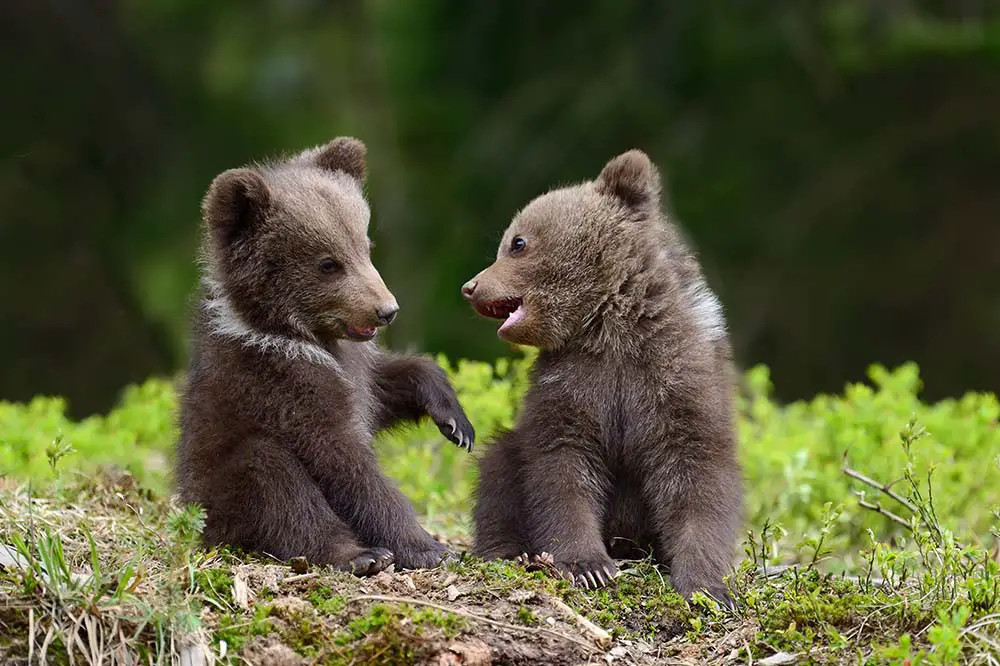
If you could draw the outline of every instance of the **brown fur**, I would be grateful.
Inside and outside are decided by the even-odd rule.
[[[431,359],[387,353],[367,339],[396,316],[397,304],[370,261],[369,209],[362,192],[366,149],[357,139],[341,138],[280,163],[229,170],[215,177],[202,205],[205,227],[203,297],[194,324],[194,351],[182,399],[177,481],[182,500],[202,504],[207,515],[204,537],[208,544],[226,543],[285,559],[298,556],[367,574],[382,570],[392,562],[404,568],[435,567],[447,550],[420,526],[410,503],[380,470],[371,443],[376,431],[429,414],[448,438],[471,450],[474,433],[443,371]]]
[[[481,314],[502,318],[521,301],[525,316],[500,330],[501,339],[542,349],[532,372],[532,383],[514,429],[498,437],[481,461],[475,518],[475,554],[489,559],[551,553],[559,570],[585,586],[604,585],[617,572],[613,558],[651,553],[670,568],[674,588],[687,597],[699,589],[731,604],[723,579],[732,563],[742,509],[742,482],[736,452],[731,353],[720,306],[705,283],[698,262],[661,211],[659,174],[644,152],[630,151],[607,163],[597,180],[552,191],[534,200],[515,216],[502,238],[495,262],[467,283],[462,291]]]

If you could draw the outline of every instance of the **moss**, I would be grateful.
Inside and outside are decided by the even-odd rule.
[[[365,639],[355,646],[349,652],[332,655],[320,662],[327,666],[346,666],[352,664],[369,664],[373,666],[392,666],[400,664],[409,664],[418,662],[423,652],[420,645],[415,645],[411,638],[401,629],[398,633],[381,632]]]
[[[654,565],[646,561],[634,565],[619,575],[614,584],[593,592],[574,592],[567,596],[567,603],[596,623],[610,631],[614,637],[650,638],[658,633],[665,633],[671,636],[681,632],[695,612],[685,600],[673,590]]]
[[[860,638],[855,635],[850,641],[842,634],[863,626],[871,638],[876,639],[887,632],[897,635],[922,628],[933,618],[918,606],[899,603],[900,597],[880,590],[865,591],[854,581],[812,570],[798,574],[788,573],[753,590],[753,607],[749,612],[759,620],[758,641],[774,649],[790,651],[806,649],[819,642],[831,649],[847,649]]]
[[[213,600],[223,603],[228,603],[231,598],[233,583],[233,578],[229,569],[217,568],[195,570],[193,578],[195,592],[199,592]]]
[[[347,605],[347,600],[343,595],[335,594],[327,584],[313,588],[306,597],[320,615],[337,615],[343,612]]]
[[[470,557],[460,571],[463,576],[471,578],[490,589],[493,593],[506,595],[518,590],[531,590],[556,596],[560,598],[573,589],[569,582],[544,571],[527,569],[521,565],[509,560],[494,560],[486,561]]]
[[[272,624],[270,620],[271,608],[270,604],[257,604],[249,618],[235,614],[228,614],[219,616],[217,629],[214,636],[216,645],[225,640],[230,652],[238,653],[251,638],[272,633]]]
[[[536,625],[539,621],[536,614],[530,609],[522,605],[518,608],[517,615],[518,621],[525,625],[530,626]]]
[[[333,647],[330,633],[324,625],[316,616],[309,614],[300,614],[282,623],[279,633],[282,642],[301,655],[307,657],[314,657],[328,651]]]
[[[335,643],[342,648],[335,657],[346,660],[341,662],[334,658],[330,664],[349,663],[393,664],[404,663],[412,663],[417,658],[419,650],[419,638],[412,623],[403,621],[409,619],[410,612],[408,608],[375,604],[366,613],[352,620],[345,631],[335,638]]]
[[[457,636],[467,628],[467,623],[464,617],[455,614],[442,612],[435,609],[427,608],[413,610],[411,618],[418,627],[418,630],[426,626],[434,627],[438,629],[447,637],[451,638]]]
[[[1000,447],[999,404],[994,396],[974,395],[930,406],[918,401],[914,367],[890,376],[879,369],[874,388],[850,387],[844,396],[824,396],[807,403],[780,405],[770,400],[766,373],[750,373],[751,391],[741,399],[740,429],[748,489],[747,557],[729,583],[741,610],[731,617],[697,601],[686,603],[649,561],[630,565],[610,589],[583,591],[544,571],[528,571],[516,563],[464,557],[439,571],[414,575],[417,596],[427,594],[451,572],[464,595],[459,603],[480,615],[498,609],[506,622],[536,624],[541,614],[531,596],[559,598],[619,638],[645,638],[658,650],[713,659],[732,650],[731,638],[743,634],[756,658],[807,649],[837,662],[946,663],[949,654],[984,663],[989,644],[975,634],[996,642],[998,628],[990,620],[964,631],[1000,610],[1000,568],[981,546],[969,552],[951,542],[978,543],[997,526],[992,511],[1000,470],[992,453]],[[172,509],[168,496],[148,492],[144,476],[78,474],[97,466],[96,451],[129,468],[149,454],[173,450],[172,389],[136,393],[113,416],[72,424],[51,402],[33,407],[0,405],[0,440],[14,445],[0,448],[0,466],[15,479],[37,479],[31,487],[0,483],[0,543],[28,543],[34,555],[66,560],[73,572],[98,571],[98,579],[81,586],[47,584],[35,571],[0,570],[0,598],[10,601],[0,614],[0,659],[26,659],[27,609],[32,608],[38,633],[84,615],[102,624],[113,649],[142,664],[169,660],[171,630],[201,624],[226,645],[233,663],[252,637],[270,634],[318,664],[413,662],[463,632],[494,636],[497,629],[424,607],[346,603],[362,587],[389,594],[394,586],[317,568],[315,577],[275,587],[254,588],[257,606],[251,613],[233,609],[231,566],[247,562],[274,564],[234,548],[202,549],[194,544],[202,521],[193,513]],[[383,439],[380,454],[423,513],[429,508],[448,536],[468,535],[467,511],[474,465],[441,443],[435,427],[431,424]],[[859,507],[849,491],[864,489],[842,474],[844,448],[849,448],[851,466],[885,483],[904,475],[894,488],[920,507],[918,534]],[[493,383],[494,368],[483,365],[458,371],[456,387],[480,426],[509,421],[515,391]],[[897,584],[895,589],[880,589],[802,569],[766,579],[756,573],[764,565],[815,562],[821,569],[866,577],[869,570]],[[46,460],[47,447],[61,435],[78,451],[51,469]],[[38,531],[44,524],[60,535],[88,534],[95,548],[80,538],[54,539]],[[69,660],[58,641],[48,647],[51,662]],[[930,506],[930,469],[936,466],[932,492],[937,505]],[[151,444],[143,454],[132,443],[139,440]],[[510,640],[533,640],[524,632]],[[682,633],[688,640],[666,641]]]
[[[403,614],[398,610],[392,609],[382,604],[374,604],[367,613],[352,620],[348,625],[345,635],[346,639],[338,642],[345,642],[349,640],[357,640],[374,633],[380,632],[397,621]]]

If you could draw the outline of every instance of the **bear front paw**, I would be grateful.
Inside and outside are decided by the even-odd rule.
[[[368,576],[376,574],[388,568],[394,561],[394,554],[387,549],[377,547],[375,548],[365,549],[340,567],[342,570],[351,572],[358,576]]]
[[[732,611],[736,609],[736,605],[728,589],[723,581],[699,584],[684,579],[683,575],[672,576],[672,582],[677,592],[686,599],[690,600],[695,592],[699,592],[708,596],[716,600],[722,609]]]
[[[729,591],[726,586],[722,584],[707,587],[706,593],[717,601],[723,610],[726,610],[731,612],[736,610],[736,604]]]
[[[469,452],[473,449],[475,434],[473,427],[462,410],[458,407],[438,415],[432,414],[433,419],[441,432],[446,438]]]
[[[573,585],[583,587],[587,589],[595,589],[612,584],[618,573],[618,568],[614,561],[605,555],[567,559],[558,556],[554,558],[554,565],[561,575],[569,580]]]

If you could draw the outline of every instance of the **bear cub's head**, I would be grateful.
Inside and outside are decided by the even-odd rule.
[[[255,333],[301,339],[325,345],[340,339],[361,341],[373,339],[377,327],[390,323],[398,310],[397,303],[371,262],[368,232],[370,210],[363,193],[366,149],[361,140],[342,137],[277,163],[228,170],[215,177],[202,203],[205,236],[203,248],[208,284],[214,298],[225,298],[230,312]]]
[[[462,293],[480,315],[503,320],[497,335],[506,342],[548,349],[557,349],[606,312],[622,305],[613,301],[632,285],[634,274],[661,254],[662,244],[650,238],[665,230],[660,211],[660,175],[646,154],[633,149],[610,160],[595,180],[572,186],[559,188],[537,197],[515,215],[500,241],[495,262],[462,286]]]

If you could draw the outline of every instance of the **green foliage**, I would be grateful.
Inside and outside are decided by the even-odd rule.
[[[384,434],[376,445],[387,472],[399,481],[401,488],[433,526],[450,531],[462,526],[468,512],[460,509],[467,506],[475,483],[475,460],[443,437],[433,423],[426,422],[415,428],[411,427]],[[477,446],[484,446],[487,437],[501,428],[510,428],[513,424],[520,398],[527,385],[527,374],[535,355],[533,350],[523,350],[523,355],[514,359],[500,359],[494,364],[464,360],[452,365],[442,355],[437,360],[446,370],[477,433]]]
[[[608,630],[615,640],[654,643],[682,633],[692,646],[733,633],[733,622],[753,624],[755,636],[743,649],[756,660],[774,652],[851,651],[864,644],[868,663],[951,664],[995,648],[1000,607],[1000,565],[993,554],[1000,497],[1000,405],[994,395],[979,392],[931,404],[920,401],[918,368],[910,363],[892,371],[873,365],[869,384],[852,384],[842,393],[784,405],[773,400],[768,369],[759,367],[747,372],[738,404],[740,448],[748,489],[746,556],[728,583],[740,607],[734,618],[700,595],[690,604],[674,593],[663,573],[648,562],[629,563],[613,587],[587,593],[547,574],[507,562],[481,562],[472,557],[439,570],[433,601],[453,582],[465,590],[481,590],[481,603],[510,602],[509,622],[544,629],[545,599],[560,599]],[[274,635],[298,653],[328,664],[370,659],[379,664],[421,657],[439,643],[479,630],[474,620],[425,606],[378,602],[359,609],[354,577],[329,572],[289,605],[290,586],[277,593],[261,588],[251,609],[234,603],[236,554],[197,548],[205,516],[197,507],[176,507],[165,501],[174,441],[176,397],[170,383],[158,380],[128,389],[121,404],[108,415],[75,422],[65,417],[58,398],[0,405],[0,438],[5,474],[15,482],[0,506],[0,554],[19,563],[15,573],[0,573],[0,591],[40,609],[63,646],[75,635],[72,608],[83,608],[106,619],[128,606],[130,627],[150,656],[169,654],[172,637],[210,633],[214,649],[238,652],[258,637]],[[431,423],[381,435],[376,446],[387,471],[409,495],[431,529],[459,539],[468,538],[471,500],[476,480],[475,459],[447,442]],[[477,430],[480,451],[495,432],[514,424],[534,356],[530,353],[492,364],[440,358]],[[113,464],[133,472],[109,480],[94,471]],[[12,628],[28,626],[24,613],[3,620]],[[86,520],[91,513],[106,516],[97,523]]]
[[[857,565],[852,554],[865,545],[869,528],[883,539],[899,541],[908,535],[908,529],[864,508],[849,497],[852,490],[871,501],[880,501],[895,513],[902,509],[877,491],[847,477],[843,471],[845,463],[884,484],[905,481],[904,474],[925,480],[933,471],[933,482],[923,493],[933,495],[939,516],[957,532],[985,539],[994,523],[994,509],[1000,501],[1000,405],[993,394],[974,393],[928,405],[918,399],[920,384],[917,366],[909,363],[891,372],[876,364],[869,372],[873,385],[851,384],[841,396],[821,395],[812,400],[781,406],[771,400],[767,368],[757,367],[747,374],[748,392],[741,402],[739,428],[742,458],[748,486],[748,511],[751,525],[759,527],[768,519],[791,534],[806,535],[800,558],[814,559],[813,545],[822,537],[824,552],[836,552],[845,566]],[[893,486],[919,505],[919,488]]]
[[[258,604],[248,620],[232,614],[224,614],[220,617],[218,626],[214,637],[216,642],[225,642],[227,648],[237,652],[242,649],[246,642],[254,637],[268,634],[272,628],[269,619],[271,612],[271,606],[267,604]]]
[[[1000,498],[1000,404],[992,393],[970,393],[962,397],[925,405],[919,398],[920,381],[916,365],[906,364],[891,372],[878,364],[870,369],[871,384],[851,384],[842,395],[821,395],[811,400],[782,405],[772,399],[769,372],[761,366],[746,373],[738,426],[747,490],[748,527],[758,532],[764,525],[802,537],[795,553],[771,550],[767,560],[813,562],[838,555],[832,567],[857,567],[857,550],[869,546],[869,529],[882,541],[904,542],[910,529],[863,507],[851,497],[852,490],[866,501],[879,502],[896,515],[903,507],[843,473],[844,463],[883,484],[893,482],[901,495],[920,505],[921,492],[934,498],[939,517],[955,533],[987,539]],[[141,485],[166,493],[176,437],[176,397],[171,382],[157,379],[127,389],[120,405],[107,415],[74,422],[65,416],[60,398],[38,398],[27,404],[0,403],[0,472],[38,482],[59,478],[52,465],[66,472],[90,474],[100,465],[116,464],[136,476]],[[385,467],[434,528],[450,533],[468,532],[468,509],[475,482],[475,459],[448,442],[431,422],[383,434],[376,445]],[[477,447],[487,447],[490,435],[513,424],[534,355],[527,350],[523,355],[491,364],[464,360],[454,364],[440,357],[477,432]],[[904,477],[922,480],[912,487]]]
[[[75,422],[66,416],[66,403],[62,398],[39,396],[26,405],[0,401],[0,475],[8,475],[40,481],[55,478],[55,465],[84,474],[90,473],[102,465],[117,465],[135,476],[142,485],[160,491],[166,490],[176,436],[176,396],[172,383],[161,379],[152,379],[144,383],[126,388],[119,405],[106,416],[94,416]]]

